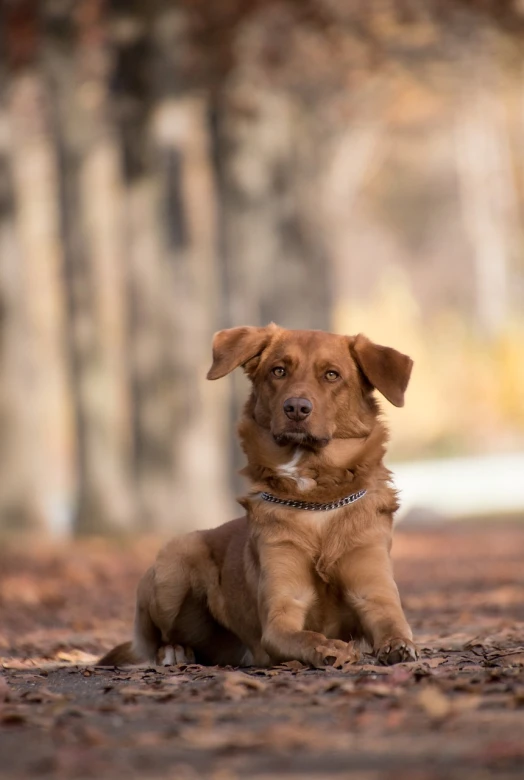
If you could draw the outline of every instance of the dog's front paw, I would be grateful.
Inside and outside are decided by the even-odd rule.
[[[383,643],[381,647],[377,649],[376,653],[379,663],[385,665],[389,665],[417,660],[419,656],[419,652],[416,646],[411,640],[402,638],[392,638]]]
[[[347,643],[341,640],[333,639],[328,639],[315,647],[315,654],[313,660],[313,665],[318,668],[322,668],[326,666],[332,666],[339,669],[347,663],[356,663],[360,658],[360,653],[352,643]]]

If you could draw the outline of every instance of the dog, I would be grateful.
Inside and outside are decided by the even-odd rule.
[[[272,323],[266,327],[238,327],[220,331],[213,338],[213,362],[207,378],[216,381],[241,366],[251,381],[251,391],[237,431],[248,463],[243,472],[250,484],[247,494],[238,500],[247,514],[214,529],[186,534],[167,543],[138,586],[134,639],[111,650],[98,663],[104,667],[143,663],[194,661],[204,665],[265,666],[293,660],[317,667],[340,666],[356,660],[363,639],[383,665],[414,660],[418,655],[393,576],[390,558],[393,517],[399,505],[389,472],[383,462],[388,436],[375,395],[375,389],[396,407],[402,406],[413,363],[406,354],[376,344],[361,334],[352,337],[316,331],[283,329]]]

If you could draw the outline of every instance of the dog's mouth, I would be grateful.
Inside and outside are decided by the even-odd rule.
[[[296,428],[282,431],[282,432],[273,434],[274,441],[280,446],[284,446],[290,444],[294,444],[313,449],[319,449],[324,447],[329,443],[330,439],[329,437],[319,437],[303,429]]]

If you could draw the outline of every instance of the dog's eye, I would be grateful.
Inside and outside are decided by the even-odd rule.
[[[284,377],[286,374],[286,369],[280,366],[277,366],[272,369],[272,374],[277,377],[280,378]]]
[[[340,378],[340,374],[334,370],[330,370],[325,373],[325,377],[327,381],[333,382]]]

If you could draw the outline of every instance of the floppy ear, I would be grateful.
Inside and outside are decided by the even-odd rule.
[[[400,407],[404,406],[404,394],[410,378],[413,362],[409,357],[391,348],[375,344],[362,334],[357,334],[351,346],[353,355],[363,373],[371,384],[375,388],[388,400],[395,406]]]
[[[213,363],[207,375],[208,379],[213,380],[221,378],[240,366],[245,364],[254,357],[258,356],[269,343],[276,329],[275,324],[265,327],[255,327],[247,326],[228,329],[215,333],[213,340]]]

